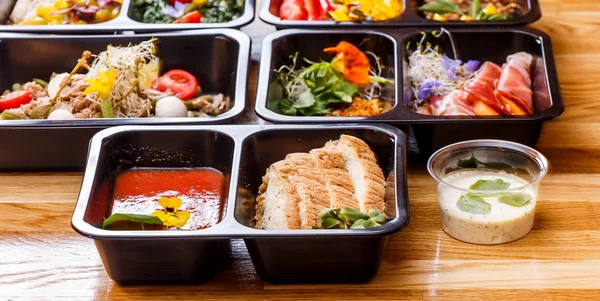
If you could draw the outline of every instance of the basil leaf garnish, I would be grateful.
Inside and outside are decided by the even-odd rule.
[[[480,0],[472,0],[469,9],[469,15],[474,18],[476,18],[480,11],[482,11],[480,3]]]
[[[419,10],[429,12],[440,14],[442,15],[448,13],[454,13],[458,14],[463,15],[462,10],[453,2],[449,0],[439,0],[432,2],[428,3],[419,7]]]
[[[498,199],[499,202],[502,203],[512,206],[517,207],[522,207],[527,205],[530,204],[532,197],[531,195],[523,193],[518,193],[520,194],[511,194],[501,195]]]
[[[488,191],[505,190],[509,188],[510,184],[510,183],[506,182],[501,179],[497,178],[499,179],[489,180],[479,180],[469,187],[470,190]]]
[[[457,202],[457,207],[462,211],[475,214],[489,214],[491,211],[491,204],[486,202],[480,197],[469,195],[462,195]]]
[[[155,216],[143,215],[131,214],[115,213],[108,218],[104,220],[102,224],[102,228],[105,229],[110,225],[118,221],[126,221],[137,222],[142,224],[163,225],[163,223],[161,219]]]
[[[345,207],[340,210],[340,215],[344,216],[353,223],[354,223],[358,220],[362,219],[366,220],[369,219],[369,216],[358,210],[353,208],[347,207]]]
[[[321,224],[324,229],[329,229],[334,227],[340,224],[340,221],[334,218],[326,218],[322,220]]]
[[[374,209],[370,209],[369,212],[370,221],[371,220],[375,221],[373,222],[381,223],[385,223],[386,221],[385,215],[380,212],[379,211]]]
[[[364,229],[366,228],[362,225],[366,222],[365,221],[364,219],[360,219],[355,222],[354,222],[350,228],[351,229]]]

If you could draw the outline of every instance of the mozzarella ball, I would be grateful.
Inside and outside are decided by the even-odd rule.
[[[71,120],[75,119],[74,115],[66,110],[64,109],[57,109],[50,113],[47,119],[50,120]]]
[[[182,100],[174,96],[167,96],[169,97],[162,98],[156,103],[156,107],[155,112],[156,117],[188,117],[188,111],[186,105],[182,101]]]
[[[51,99],[55,97],[59,91],[62,82],[67,76],[68,78],[69,73],[60,73],[62,74],[58,74],[52,78],[48,84],[48,94]]]

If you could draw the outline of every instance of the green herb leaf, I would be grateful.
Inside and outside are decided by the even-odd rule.
[[[312,106],[315,102],[315,98],[309,89],[301,93],[298,99],[293,105],[294,108],[306,108]]]
[[[383,214],[377,210],[373,209],[370,209],[369,212],[370,219],[378,223],[384,223],[386,222],[386,218],[384,214]]]
[[[102,99],[100,108],[101,106],[102,117],[105,118],[115,118],[115,113],[113,107],[113,103],[111,100],[107,99]]]
[[[522,207],[527,205],[531,202],[532,196],[528,194],[520,193],[518,194],[513,194],[501,195],[498,199],[499,202],[502,203],[512,206],[517,207]]]
[[[340,221],[334,218],[326,218],[322,220],[321,224],[324,229],[329,229],[334,227],[340,224]]]
[[[329,217],[334,216],[330,213],[335,213],[337,214],[340,210],[341,209],[331,208],[324,208],[320,213],[318,217],[320,219],[322,219],[326,217]]]
[[[297,114],[297,109],[293,107],[293,103],[286,99],[285,99],[280,102],[280,107],[281,113],[287,115],[292,116],[296,116]]]
[[[505,190],[509,188],[510,184],[510,183],[506,182],[501,179],[496,179],[492,180],[479,180],[469,187],[470,190],[489,191],[501,190]]]
[[[357,220],[364,219],[364,220],[369,219],[369,216],[358,210],[353,208],[347,207],[345,207],[340,210],[340,215],[344,216],[345,217],[353,223],[355,223]]]
[[[308,116],[312,116],[323,115],[331,113],[331,112],[327,106],[327,103],[322,101],[317,100],[314,104],[315,105],[306,108],[302,108],[298,109],[298,113],[299,112],[303,115]]]
[[[491,211],[491,205],[483,200],[483,198],[471,195],[462,195],[457,202],[457,207],[462,211],[475,214],[489,214]]]
[[[457,165],[458,167],[465,168],[477,168],[478,166],[478,161],[472,154],[471,158],[467,159],[462,159],[458,160]]]
[[[433,2],[428,3],[419,7],[419,10],[422,11],[440,14],[442,15],[448,13],[455,13],[463,15],[462,10],[453,2],[449,0],[438,0]]]
[[[366,222],[365,221],[364,219],[360,219],[355,222],[354,222],[350,228],[351,229],[364,229],[366,228],[362,225]]]
[[[508,19],[508,15],[499,13],[501,14],[496,14],[488,15],[487,14],[486,19],[492,21],[497,21],[506,20]]]
[[[113,223],[119,221],[125,221],[138,222],[142,224],[163,225],[163,222],[158,217],[145,215],[115,213],[108,218],[104,220],[102,224],[102,228],[104,229]]]
[[[380,224],[376,222],[371,219],[369,219],[362,223],[362,226],[367,229],[372,228],[380,227],[381,226]]]
[[[470,5],[469,8],[469,15],[474,18],[482,11],[481,7],[480,0],[472,0]]]

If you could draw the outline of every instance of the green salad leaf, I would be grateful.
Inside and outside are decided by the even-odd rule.
[[[480,0],[472,0],[470,5],[469,8],[469,14],[472,18],[476,18],[482,10]]]
[[[437,0],[423,5],[418,9],[421,11],[436,13],[441,15],[449,13],[454,13],[462,15],[464,14],[460,8],[453,2],[449,0]]]
[[[523,193],[517,193],[513,194],[508,194],[499,196],[498,201],[505,204],[516,207],[522,207],[527,205],[530,204],[532,197],[531,195]]]
[[[507,189],[510,187],[510,183],[506,182],[501,179],[497,178],[499,179],[489,180],[479,180],[473,184],[468,188],[471,190],[488,191],[492,191],[503,190]]]
[[[288,100],[289,103],[284,104],[283,101],[280,105],[280,110],[282,114],[294,116],[298,113],[306,116],[325,115],[331,113],[329,104],[336,103],[352,103],[352,98],[354,94],[358,92],[359,87],[347,81],[336,71],[333,68],[329,62],[320,62],[313,64],[309,67],[305,69],[298,75],[304,82],[308,89],[301,93],[294,102]],[[291,102],[293,109],[289,108]]]
[[[347,229],[365,229],[378,227],[388,222],[383,213],[373,209],[370,209],[368,215],[354,208],[348,207],[344,207],[340,209],[334,208],[326,208],[321,211],[318,217],[320,222],[320,226],[313,226],[312,229],[332,229],[336,228]]]
[[[491,211],[491,205],[483,200],[483,198],[476,196],[467,194],[460,197],[457,202],[457,207],[462,211],[475,214],[489,214]]]
[[[155,216],[132,214],[115,213],[108,218],[104,220],[102,224],[102,228],[105,229],[112,224],[119,221],[129,221],[134,222],[141,223],[143,229],[143,224],[158,225],[164,225],[161,219]]]

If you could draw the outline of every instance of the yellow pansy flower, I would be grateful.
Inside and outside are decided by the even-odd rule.
[[[190,212],[182,211],[178,210],[182,204],[182,200],[178,197],[161,197],[157,202],[165,209],[155,211],[150,215],[160,218],[164,225],[174,227],[182,227],[186,224],[190,217]]]
[[[89,86],[84,90],[83,95],[87,95],[93,93],[97,93],[103,99],[108,99],[110,95],[113,86],[118,72],[117,70],[112,70],[108,71],[98,72],[97,78],[87,78],[86,81],[90,86]]]

